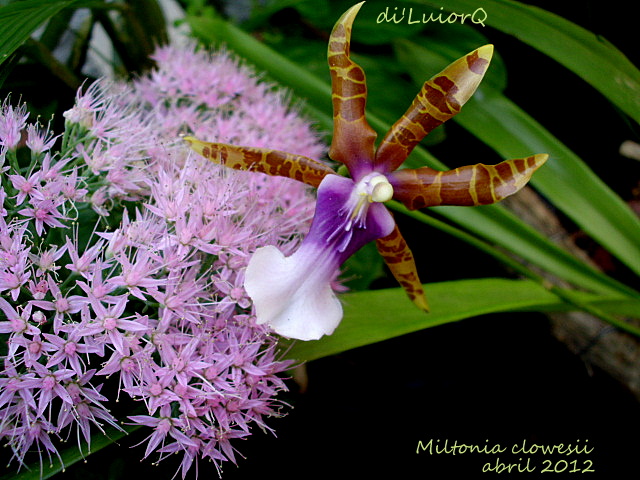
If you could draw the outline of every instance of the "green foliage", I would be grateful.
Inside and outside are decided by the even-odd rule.
[[[342,270],[342,276],[344,285],[350,289],[358,291],[365,290],[370,286],[373,281],[384,276],[383,263],[374,243],[369,243],[344,263]]]
[[[111,427],[106,427],[104,434],[96,435],[92,438],[90,447],[85,440],[80,443],[80,448],[74,446],[66,449],[61,455],[62,462],[56,457],[52,457],[51,464],[47,464],[41,473],[39,465],[33,465],[28,469],[23,470],[19,473],[12,473],[1,476],[0,480],[45,480],[52,477],[57,474],[64,473],[65,468],[85,459],[91,454],[99,451],[117,442],[127,435],[137,430],[139,426],[124,425],[122,430],[117,430]]]
[[[11,73],[12,87],[35,82],[31,65],[37,65],[45,75],[60,81],[72,90],[79,88],[84,76],[82,72],[94,26],[99,23],[106,30],[119,59],[107,59],[113,71],[123,74],[138,72],[151,66],[149,57],[156,45],[167,41],[166,23],[157,0],[130,0],[124,3],[111,3],[104,0],[26,0],[11,2],[0,7],[0,85]],[[74,36],[67,59],[56,57],[53,52],[70,32]],[[89,14],[79,27],[72,28],[70,24],[74,11],[80,8],[89,8]],[[42,33],[37,40],[31,36],[39,27],[43,27]],[[25,56],[30,62],[17,63]],[[38,81],[43,81],[44,77],[38,76]]]
[[[312,360],[419,330],[489,313],[527,311],[564,311],[572,309],[554,294],[533,281],[486,278],[426,284],[425,288],[430,302],[431,312],[427,315],[414,308],[404,297],[402,289],[390,289],[360,292],[343,295],[345,318],[334,334],[316,341],[295,343],[288,354],[293,359]],[[618,295],[599,295],[580,293],[580,302],[604,309],[620,315],[636,315],[640,308],[640,300],[634,300]]]
[[[64,8],[71,6],[75,0],[25,0],[27,1],[17,2],[0,7],[0,64],[7,60],[12,53],[29,38],[32,33],[44,22]]]

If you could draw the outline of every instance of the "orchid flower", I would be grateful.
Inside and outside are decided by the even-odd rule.
[[[475,164],[448,171],[437,171],[428,167],[398,169],[418,143],[431,131],[456,114],[475,91],[488,67],[493,51],[493,45],[485,45],[456,61],[425,83],[407,111],[390,129],[376,150],[374,145],[376,134],[365,118],[367,90],[364,70],[350,59],[350,37],[354,19],[364,1],[344,13],[333,28],[328,45],[328,61],[331,73],[334,128],[329,157],[347,167],[351,178],[340,176],[325,164],[306,157],[280,151],[204,142],[192,137],[185,137],[191,148],[209,160],[230,168],[255,171],[292,178],[318,188],[315,215],[309,232],[296,252],[287,258],[274,246],[261,247],[253,254],[246,269],[244,285],[255,306],[257,323],[269,325],[275,332],[287,337],[305,340],[317,339],[334,331],[342,317],[342,306],[330,287],[342,263],[366,243],[375,240],[383,259],[415,305],[428,312],[428,307],[413,256],[384,202],[395,199],[412,209],[443,205],[473,206],[494,203],[520,190],[548,157],[545,153],[507,161],[494,165]]]

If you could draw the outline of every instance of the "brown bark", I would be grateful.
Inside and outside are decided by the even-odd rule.
[[[618,330],[603,321],[584,312],[550,313],[551,328],[553,335],[567,346],[569,350],[580,356],[589,370],[595,367],[605,372],[627,388],[640,400],[640,339],[630,334]],[[554,213],[540,197],[531,188],[525,188],[516,195],[505,200],[504,203],[522,219],[576,256],[593,266],[597,267],[584,251],[577,247],[571,236],[563,226]],[[548,278],[557,285],[566,287],[556,279]],[[545,272],[538,271],[542,276],[549,277]]]

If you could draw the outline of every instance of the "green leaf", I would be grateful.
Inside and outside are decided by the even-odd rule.
[[[0,64],[2,64],[19,46],[23,44],[40,25],[64,8],[68,7],[75,3],[75,0],[27,0],[10,4],[0,8]]]
[[[264,0],[260,2],[254,2],[250,5],[246,5],[240,4],[236,5],[229,3],[225,8],[225,12],[231,17],[240,21],[245,29],[252,30],[269,22],[271,16],[277,12],[286,8],[292,7],[300,11],[306,11],[320,16],[329,12],[329,7],[327,0],[321,1],[314,1],[312,5],[305,0]]]
[[[374,242],[371,242],[363,247],[353,255],[348,258],[341,269],[343,279],[342,283],[351,290],[356,291],[368,289],[373,281],[384,276],[383,260],[381,256],[378,252]]]
[[[426,284],[425,289],[432,310],[428,314],[416,309],[408,300],[404,291],[400,288],[360,292],[342,295],[345,317],[334,334],[316,341],[296,342],[288,353],[287,357],[302,360],[312,360],[420,330],[485,314],[501,312],[542,311],[567,311],[570,307],[555,295],[533,281],[485,278]],[[640,300],[634,300],[614,295],[598,295],[581,293],[581,301],[619,315],[639,316]]]
[[[452,62],[483,45],[489,43],[486,38],[467,26],[454,24],[445,30],[441,29],[428,36],[417,36],[410,39],[396,39],[392,43],[396,58],[405,71],[412,55],[420,55],[419,64],[415,66],[416,74],[413,78],[414,82],[421,85],[427,80],[442,70]],[[494,50],[490,65],[482,80],[481,87],[488,85],[499,91],[503,91],[506,87],[507,81],[507,68],[498,51]],[[425,45],[429,48],[422,47],[419,52],[414,50],[416,45]],[[417,77],[419,69],[422,76],[420,81]]]
[[[74,13],[73,9],[64,9],[58,14],[53,16],[47,23],[46,27],[40,36],[39,40],[44,46],[50,50],[53,50],[58,44],[63,36],[68,30],[70,21]]]
[[[387,202],[390,207],[422,222],[437,228],[461,239],[513,267],[512,261],[508,261],[509,256],[503,260],[504,255],[500,249],[487,244],[478,237],[505,248],[525,260],[520,268],[522,275],[526,273],[526,262],[542,267],[545,271],[587,290],[604,293],[622,293],[634,298],[640,298],[640,294],[631,288],[601,273],[549,240],[532,227],[520,220],[515,214],[498,204],[467,208],[448,206],[430,208],[428,213],[435,212],[460,225],[477,236],[472,235],[439,221],[422,211],[410,211],[397,202]]]
[[[551,160],[532,177],[531,183],[552,203],[592,237],[634,271],[640,275],[640,220],[631,210],[580,158],[525,112],[491,86],[483,82],[476,93],[454,120],[505,158],[518,158],[537,153],[548,153]],[[398,58],[416,83],[421,85],[424,78],[429,72],[437,71],[452,60],[438,55],[430,48],[426,48],[407,40],[397,42]],[[467,52],[458,52],[457,58]]]
[[[481,7],[486,13],[486,25],[491,26],[515,37],[547,55],[575,73],[581,78],[590,84],[613,103],[640,124],[640,72],[621,51],[601,37],[559,16],[539,8],[510,0],[448,0],[444,3],[440,0],[409,0],[413,3],[436,8],[443,6],[446,10],[458,13],[471,13]]]
[[[140,425],[123,425],[124,432],[111,427],[105,428],[105,433],[96,433],[92,436],[91,449],[88,449],[87,443],[83,440],[80,450],[77,446],[69,447],[61,453],[62,465],[57,457],[52,456],[51,466],[49,465],[48,458],[44,459],[43,471],[41,476],[40,463],[35,463],[18,473],[12,473],[1,476],[0,480],[45,480],[52,477],[57,474],[63,472],[65,468],[83,460],[92,453],[94,453],[118,441],[127,435],[138,429]]]
[[[306,1],[298,2],[294,7],[304,18],[314,23],[316,23],[330,17],[332,13],[331,7],[328,0],[314,0],[312,1]]]
[[[582,229],[635,272],[640,275],[640,220],[616,193],[611,190],[582,160],[538,123],[507,98],[487,92],[482,101],[474,101],[457,121],[488,144],[503,156],[510,158],[519,157],[522,151],[550,153],[550,161],[532,179],[531,184],[547,198],[554,206],[562,211]]]

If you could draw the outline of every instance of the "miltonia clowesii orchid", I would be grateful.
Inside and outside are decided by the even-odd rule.
[[[342,317],[342,306],[330,286],[343,262],[365,244],[374,240],[386,264],[416,306],[428,312],[428,307],[412,253],[384,203],[394,198],[410,209],[444,205],[474,206],[494,203],[516,192],[526,184],[535,170],[548,159],[546,153],[505,161],[496,165],[475,164],[448,171],[437,171],[428,167],[413,169],[398,169],[414,148],[428,133],[456,114],[475,91],[488,67],[493,51],[493,45],[485,45],[456,61],[425,83],[407,111],[391,128],[375,150],[376,134],[365,118],[367,91],[364,70],[349,58],[352,23],[363,2],[346,11],[334,26],[328,46],[328,61],[331,73],[334,127],[329,157],[347,167],[351,178],[340,176],[325,164],[306,157],[279,151],[206,142],[190,137],[184,137],[194,150],[206,158],[230,168],[253,171],[292,178],[318,188],[316,209],[310,230],[298,250],[287,258],[274,246],[260,247],[250,259],[245,275],[245,287],[254,304],[258,323],[267,325],[283,336],[305,340],[317,339],[334,331]]]

